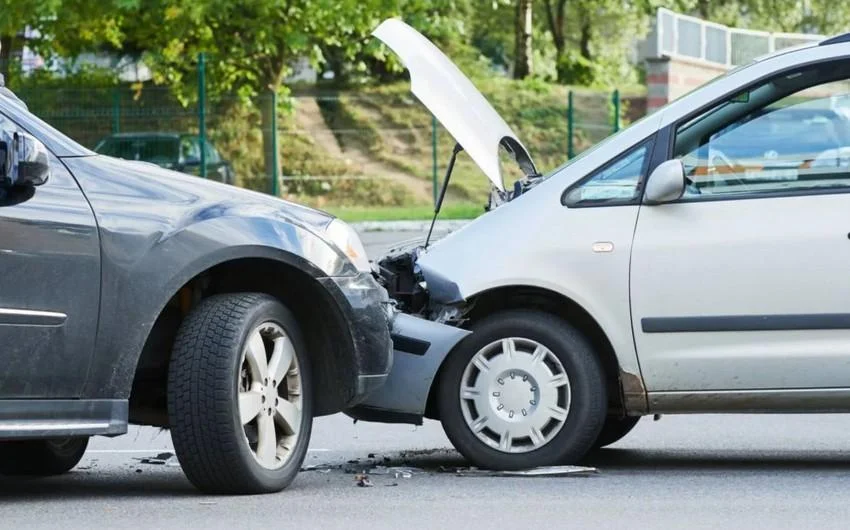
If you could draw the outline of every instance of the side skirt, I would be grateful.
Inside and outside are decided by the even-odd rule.
[[[0,440],[58,438],[74,436],[90,436],[94,435],[115,436],[127,433],[128,422],[128,400],[66,400],[44,399],[16,399],[14,400],[0,400]]]
[[[843,413],[850,412],[850,388],[829,388],[827,389],[800,389],[733,391],[712,391],[694,392],[682,391],[660,392],[648,392],[649,413],[656,414],[695,413]]]

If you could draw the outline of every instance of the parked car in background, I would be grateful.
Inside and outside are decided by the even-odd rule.
[[[410,72],[411,88],[492,182],[491,210],[434,244],[404,246],[378,261],[383,280],[402,312],[394,325],[395,360],[389,381],[348,414],[365,420],[416,423],[427,417],[439,419],[452,443],[478,467],[514,469],[580,461],[589,450],[616,442],[628,433],[643,415],[673,413],[784,412],[850,412],[850,148],[845,110],[850,90],[850,34],[761,58],[687,94],[546,175],[539,175],[525,146],[461,72],[427,39],[399,20],[389,20],[374,33],[399,55]],[[504,187],[499,165],[499,147],[511,152],[526,176],[514,187]]]
[[[124,159],[150,162],[165,168],[197,176],[201,176],[201,158],[202,148],[199,136],[190,134],[164,133],[131,133],[114,134],[102,139],[95,148],[96,153]],[[203,142],[205,151],[206,178],[228,184],[235,184],[234,172],[230,163],[224,159],[208,139]]]
[[[193,178],[149,164],[97,155],[50,127],[19,104],[0,93],[0,365],[0,474],[53,475],[72,469],[82,457],[90,435],[122,435],[131,423],[169,428],[179,462],[191,482],[208,493],[255,493],[277,491],[292,482],[307,452],[313,416],[335,413],[356,404],[385,380],[391,364],[388,293],[376,283],[359,237],[349,225],[324,213],[258,193]]]

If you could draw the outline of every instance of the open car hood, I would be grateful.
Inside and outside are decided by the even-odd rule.
[[[500,167],[499,150],[500,145],[512,156],[526,176],[536,175],[537,171],[528,152],[512,130],[466,76],[436,46],[420,33],[399,19],[387,19],[374,30],[373,34],[397,54],[410,73],[411,91],[428,109],[470,156],[498,190],[505,191]]]

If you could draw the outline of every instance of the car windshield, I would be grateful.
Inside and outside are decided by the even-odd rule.
[[[124,159],[144,161],[159,164],[168,164],[176,162],[179,157],[179,142],[177,138],[167,138],[119,137],[112,137],[102,142],[95,150],[99,153]]]

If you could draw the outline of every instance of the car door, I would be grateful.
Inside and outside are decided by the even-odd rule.
[[[37,187],[0,189],[0,365],[0,399],[17,398],[78,398],[88,372],[96,338],[100,293],[100,254],[98,232],[93,213],[85,197],[72,176],[59,159],[51,155],[50,164],[51,174],[47,182]],[[0,113],[0,127],[14,129],[18,127]]]
[[[688,184],[681,198],[668,204],[641,206],[633,243],[630,283],[633,329],[641,368],[649,394],[668,392],[849,388],[850,384],[850,151],[847,125],[840,112],[830,112],[850,90],[850,64],[845,60],[789,71],[761,83],[672,128],[672,156],[682,160]]]

